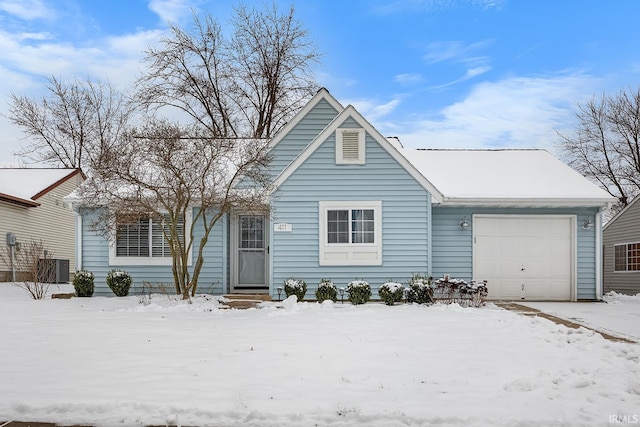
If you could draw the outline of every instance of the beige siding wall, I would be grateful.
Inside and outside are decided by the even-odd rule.
[[[618,244],[640,242],[640,201],[631,206],[611,223],[603,232],[603,246],[604,250],[603,265],[603,288],[604,292],[614,291],[627,294],[632,294],[640,293],[640,272],[614,272],[614,245]]]
[[[63,198],[70,194],[82,181],[81,176],[75,176],[52,190],[37,200],[41,205],[37,207],[23,207],[13,204],[0,201],[0,245],[6,254],[6,233],[11,232],[15,233],[19,242],[26,244],[32,239],[44,241],[45,247],[52,253],[52,258],[66,259],[70,260],[70,275],[75,271],[75,258],[76,224],[75,213],[63,202]],[[0,260],[0,280],[10,280],[9,267]]]

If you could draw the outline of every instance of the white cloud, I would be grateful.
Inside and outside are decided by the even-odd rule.
[[[56,15],[55,11],[46,6],[42,0],[0,0],[0,11],[3,11],[18,18],[26,20],[43,19],[53,19]]]
[[[576,74],[547,77],[514,77],[495,82],[485,82],[475,85],[466,98],[461,101],[420,119],[409,121],[397,121],[390,131],[399,135],[403,144],[410,147],[433,148],[480,148],[503,147],[528,148],[545,148],[553,151],[553,146],[556,139],[556,130],[572,122],[576,102],[581,101],[592,93],[594,86],[598,86],[597,80],[590,76]]]
[[[401,100],[398,96],[390,101],[383,103],[379,103],[373,100],[367,99],[346,100],[344,105],[351,104],[368,120],[375,121],[383,118],[393,113],[400,104]]]
[[[186,16],[191,16],[191,8],[194,7],[193,2],[189,0],[149,0],[149,9],[158,15],[163,23],[178,23]]]
[[[394,82],[398,83],[404,86],[415,85],[423,82],[424,78],[421,74],[415,73],[406,73],[404,74],[399,74],[394,77]]]

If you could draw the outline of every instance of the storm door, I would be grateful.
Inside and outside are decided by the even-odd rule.
[[[254,292],[259,293],[268,291],[267,277],[268,241],[267,237],[268,225],[265,215],[238,215],[237,220],[234,225],[234,253],[233,280],[232,287],[234,292]]]

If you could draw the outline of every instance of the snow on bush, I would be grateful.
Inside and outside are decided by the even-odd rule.
[[[396,302],[401,302],[403,297],[404,291],[404,287],[401,283],[393,282],[389,281],[381,285],[378,291],[379,297],[383,300],[386,305],[392,305]]]
[[[457,303],[463,306],[467,306],[478,307],[483,305],[488,293],[487,282],[483,281],[478,283],[474,281],[468,283],[464,280],[460,279],[445,278],[437,279],[434,283],[434,300],[438,302],[449,303]]]
[[[409,288],[407,292],[407,301],[411,303],[426,304],[433,303],[433,291],[431,287],[432,282],[432,278],[417,274],[413,274],[409,282]]]
[[[94,290],[94,274],[86,270],[80,270],[75,273],[73,284],[75,290],[76,296],[81,297],[92,297]]]
[[[355,280],[350,282],[347,286],[346,291],[349,295],[349,300],[352,304],[356,305],[363,304],[367,303],[370,299],[371,295],[371,288],[368,282],[361,280]]]
[[[299,280],[291,278],[284,281],[284,287],[285,293],[287,298],[292,295],[296,295],[298,302],[303,300],[307,290],[307,286],[305,280]]]
[[[337,297],[337,288],[330,279],[322,279],[318,285],[315,293],[317,301],[320,303],[324,302],[326,300],[330,300],[336,303]]]
[[[109,287],[116,296],[127,296],[129,292],[132,283],[132,279],[130,275],[124,271],[116,270],[114,269],[108,272],[106,279],[106,282]]]

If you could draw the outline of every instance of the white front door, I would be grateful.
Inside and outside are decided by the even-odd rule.
[[[268,256],[268,223],[265,215],[240,215],[236,216],[235,220],[232,225],[232,249],[233,253],[232,264],[232,292],[246,292],[259,293],[268,292],[267,276]]]
[[[476,280],[488,280],[489,299],[561,300],[567,301],[572,299],[574,254],[575,222],[569,216],[544,216],[475,216],[473,222],[474,243],[473,252],[473,275]]]

